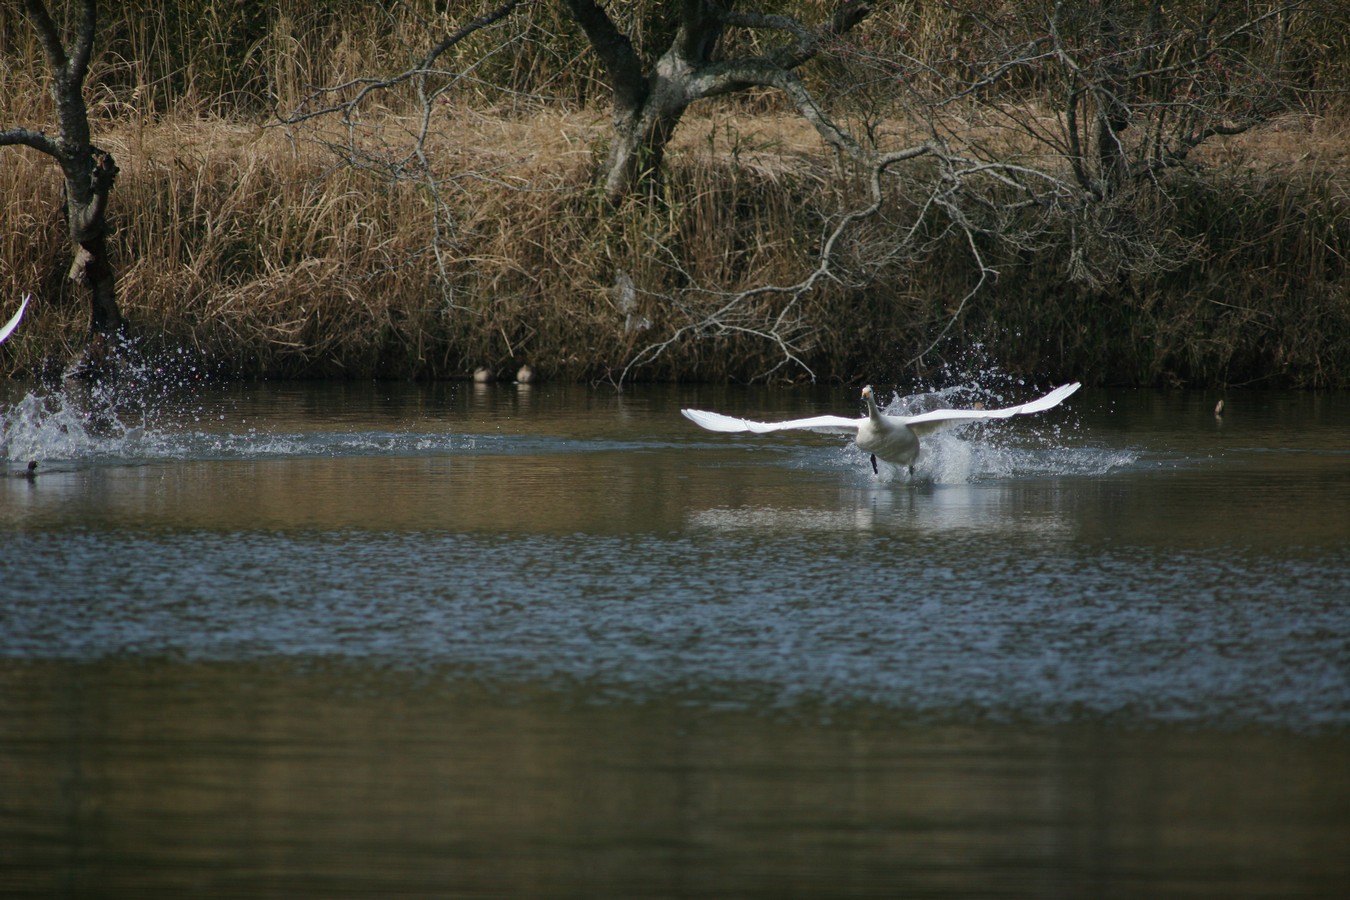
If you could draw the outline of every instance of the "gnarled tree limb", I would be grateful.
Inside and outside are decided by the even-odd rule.
[[[119,170],[112,155],[92,145],[87,109],[83,95],[83,84],[88,71],[97,24],[97,6],[94,0],[83,0],[69,49],[43,0],[25,0],[25,9],[47,57],[51,91],[57,111],[57,137],[19,125],[0,131],[0,146],[25,146],[51,156],[61,167],[64,177],[65,209],[68,232],[77,249],[69,277],[90,291],[90,343],[119,330],[123,321],[115,298],[115,278],[108,258],[106,212],[108,198]]]

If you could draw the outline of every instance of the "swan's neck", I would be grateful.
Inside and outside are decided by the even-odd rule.
[[[869,417],[874,422],[881,422],[883,417],[878,408],[873,395],[869,393],[865,398]]]

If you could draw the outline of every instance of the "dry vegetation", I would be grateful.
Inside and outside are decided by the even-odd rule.
[[[562,21],[532,21],[529,30],[567,35],[534,58],[512,51],[483,80],[532,85],[531,96],[476,89],[439,108],[427,149],[435,180],[390,177],[387,165],[347,166],[328,144],[341,137],[330,120],[281,129],[269,112],[294,108],[307,86],[401,65],[400,50],[425,43],[426,29],[414,20],[395,28],[354,3],[344,17],[275,13],[262,22],[218,21],[216,30],[263,29],[246,52],[256,84],[207,59],[184,62],[182,25],[142,15],[113,24],[93,87],[96,139],[122,166],[111,206],[121,305],[149,349],[181,348],[229,372],[278,377],[460,377],[482,364],[505,370],[529,361],[547,377],[616,378],[635,358],[646,361],[628,377],[680,379],[804,377],[899,379],[967,343],[985,342],[1007,370],[1122,384],[1192,383],[1350,386],[1350,131],[1335,104],[1276,121],[1204,151],[1171,208],[1155,211],[1188,253],[1165,273],[1100,284],[1071,279],[1070,241],[1045,237],[1034,254],[985,247],[999,278],[961,307],[974,277],[964,248],[937,244],[918,261],[887,262],[887,230],[904,227],[904,189],[882,217],[853,233],[840,261],[857,278],[824,282],[794,306],[784,326],[799,364],[785,365],[781,346],[735,328],[643,353],[729,294],[765,284],[791,284],[812,268],[827,225],[863,202],[862,188],[805,123],[760,97],[706,106],[681,126],[662,196],[609,209],[591,183],[606,137],[606,110],[584,102],[598,93],[579,40]],[[58,173],[47,158],[6,147],[0,158],[0,297],[38,296],[30,319],[0,353],[0,371],[22,375],[69,357],[84,334],[87,309],[63,278],[69,254],[60,217]],[[21,21],[0,16],[0,51],[25,64],[0,67],[3,119],[42,126],[51,120],[41,64]],[[393,101],[362,122],[384,161],[406,148],[416,123]],[[139,62],[156,54],[179,61],[154,71]],[[221,61],[235,58],[223,37],[212,48]],[[939,333],[945,336],[935,353],[914,362]],[[241,17],[263,6],[229,5]]]

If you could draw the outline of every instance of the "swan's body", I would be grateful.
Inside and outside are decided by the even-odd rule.
[[[30,295],[25,295],[18,310],[12,318],[2,327],[0,327],[0,343],[3,343],[12,334],[19,324],[22,318],[29,301],[31,299]]]
[[[783,430],[807,430],[819,432],[853,434],[858,447],[871,455],[873,468],[877,471],[877,459],[911,469],[920,452],[920,438],[945,428],[980,420],[1002,418],[1045,411],[1058,405],[1079,388],[1077,382],[1059,387],[1040,398],[1017,406],[1000,409],[937,410],[912,416],[892,416],[881,413],[877,406],[872,387],[863,387],[861,395],[867,406],[867,415],[856,419],[829,415],[778,422],[758,422],[700,410],[684,409],[681,413],[696,424],[711,431],[764,433]]]

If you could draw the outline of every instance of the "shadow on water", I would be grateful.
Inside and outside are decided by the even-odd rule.
[[[1210,397],[1084,391],[1051,417],[974,428],[927,444],[914,483],[892,471],[875,478],[862,454],[835,437],[710,435],[683,422],[682,405],[769,419],[849,410],[848,391],[639,387],[623,395],[568,386],[346,385],[231,386],[152,406],[97,432],[56,399],[11,387],[0,416],[0,510],[0,893],[6,895],[551,895],[1333,896],[1350,879],[1350,680],[1350,397],[1273,394],[1230,396],[1221,421]]]

